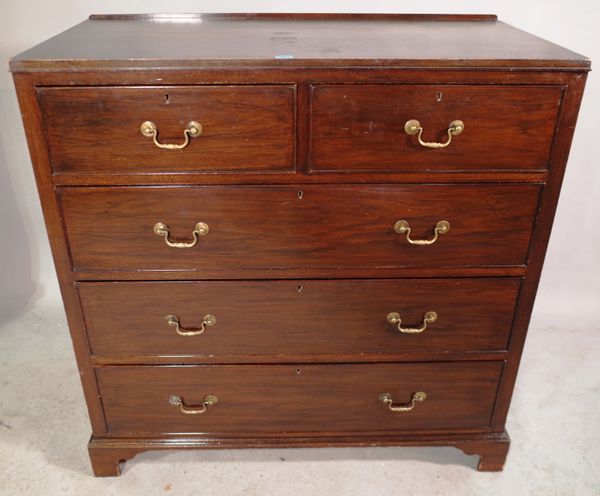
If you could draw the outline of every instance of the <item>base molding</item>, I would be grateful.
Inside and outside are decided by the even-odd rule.
[[[426,435],[346,436],[268,437],[216,437],[126,438],[106,438],[92,437],[87,447],[95,476],[118,476],[121,472],[121,464],[145,451],[160,450],[199,449],[267,448],[362,447],[387,447],[391,446],[408,447],[441,447],[450,446],[462,450],[465,454],[479,456],[478,471],[502,471],[510,445],[510,439],[506,431],[501,433]]]

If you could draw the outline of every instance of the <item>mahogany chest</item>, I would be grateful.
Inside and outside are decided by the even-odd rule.
[[[14,58],[11,63],[40,196],[92,426],[89,450],[95,475],[119,475],[119,463],[150,449],[337,446],[453,446],[480,457],[479,470],[502,470],[509,446],[505,423],[589,65],[588,59],[502,23],[488,15],[98,15]]]

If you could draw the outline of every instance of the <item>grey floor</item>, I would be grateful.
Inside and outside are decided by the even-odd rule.
[[[504,473],[479,473],[474,470],[476,459],[451,448],[409,448],[248,450],[144,453],[128,462],[120,478],[96,479],[92,477],[85,447],[89,434],[89,428],[63,312],[58,304],[35,307],[17,319],[0,325],[0,495],[152,495],[156,494],[197,495],[393,495],[494,495],[579,496],[600,495],[600,329],[585,331],[553,328],[534,317],[507,427],[513,441]]]

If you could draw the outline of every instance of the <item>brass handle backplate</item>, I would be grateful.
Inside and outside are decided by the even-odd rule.
[[[423,318],[423,322],[421,326],[412,328],[413,327],[402,327],[402,322],[400,314],[396,312],[392,312],[387,315],[387,321],[391,324],[397,325],[398,331],[402,333],[412,334],[421,333],[427,329],[428,324],[435,323],[439,315],[434,311],[429,311],[424,314]]]
[[[179,318],[174,315],[168,315],[164,318],[168,325],[173,326],[178,334],[182,336],[195,336],[203,334],[206,328],[216,325],[216,317],[211,314],[207,314],[203,317],[200,328],[196,329],[186,329],[181,327]]]
[[[196,415],[205,413],[209,407],[216,405],[218,402],[218,397],[214,395],[208,395],[204,396],[204,400],[201,406],[187,406],[181,397],[176,395],[171,396],[169,400],[169,404],[173,406],[179,406],[181,413],[189,415]]]
[[[189,121],[184,131],[184,141],[179,144],[172,144],[160,143],[158,140],[158,130],[156,124],[151,121],[144,121],[140,127],[140,131],[143,136],[152,138],[155,145],[159,148],[169,150],[179,150],[187,147],[190,141],[190,138],[198,136],[202,133],[202,125],[195,121]]]
[[[463,132],[465,127],[463,121],[459,120],[455,120],[450,123],[447,130],[448,139],[444,142],[427,142],[422,140],[423,129],[419,121],[414,119],[407,121],[404,128],[407,135],[417,135],[418,141],[421,146],[428,148],[438,149],[447,147],[452,141],[453,136],[459,135]]]
[[[388,406],[389,410],[393,412],[407,412],[412,411],[415,407],[417,402],[423,402],[427,398],[427,394],[423,391],[419,391],[412,394],[410,402],[403,404],[394,404],[392,396],[390,393],[381,393],[379,397],[380,401]]]
[[[394,225],[394,231],[399,234],[406,234],[406,239],[410,244],[422,246],[423,245],[430,245],[436,242],[440,234],[444,234],[450,231],[450,224],[447,220],[442,220],[437,223],[434,229],[434,234],[433,238],[426,240],[415,240],[410,238],[411,228],[409,224],[406,220],[398,220]]]
[[[205,236],[209,231],[209,227],[206,223],[200,222],[196,224],[194,229],[192,233],[193,237],[193,241],[189,242],[180,242],[170,241],[169,236],[170,232],[168,226],[160,222],[155,224],[153,230],[155,234],[164,238],[165,242],[169,247],[180,248],[190,248],[196,245],[199,236]]]

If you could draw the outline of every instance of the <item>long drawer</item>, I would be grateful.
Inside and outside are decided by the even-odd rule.
[[[546,169],[562,95],[562,86],[478,85],[345,85],[316,85],[311,88],[311,129],[310,166],[313,171],[396,171],[525,170]],[[410,121],[418,121],[419,126],[407,133],[405,126]],[[442,148],[430,148],[427,143],[447,143],[450,138],[452,142]],[[419,143],[418,129],[422,129],[421,139],[425,145]],[[462,124],[462,128],[450,125],[458,121]],[[452,128],[460,132],[447,133]]]
[[[442,429],[485,429],[489,427],[503,362],[446,363],[310,365],[239,365],[144,367],[121,366],[100,368],[96,371],[109,434],[116,435],[187,433],[256,433],[414,431]]]
[[[313,362],[328,354],[377,355],[412,352],[481,351],[506,350],[517,296],[521,279],[458,279],[369,280],[229,281],[173,282],[117,282],[79,283],[78,288],[92,351],[95,356],[112,358],[161,356],[178,357],[232,357],[275,356],[279,358],[310,355]]]
[[[203,270],[305,268],[451,267],[513,265],[525,265],[540,187],[532,184],[452,185],[427,185],[315,186],[240,186],[61,188],[59,193],[74,270],[119,271],[191,271],[201,279]]]
[[[84,174],[145,174],[194,172],[225,173],[290,172],[294,170],[295,144],[295,87],[283,85],[245,86],[79,87],[38,88],[38,95],[51,157],[53,171],[57,174],[79,173]],[[142,133],[142,129],[148,129],[146,122],[152,122],[156,131],[156,145],[152,135]],[[160,149],[157,145],[187,145],[180,149]],[[185,143],[187,129],[189,143]]]

